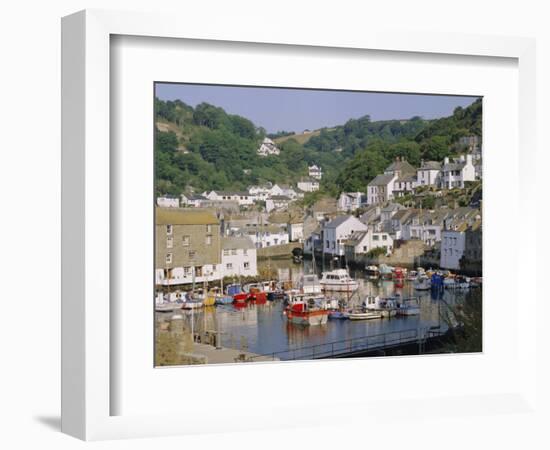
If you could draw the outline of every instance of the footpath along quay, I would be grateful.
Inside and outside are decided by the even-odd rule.
[[[439,342],[445,334],[438,327],[423,329],[410,329],[357,337],[325,343],[300,347],[283,351],[253,356],[246,359],[246,362],[290,360],[304,360],[353,357],[394,354],[422,354],[431,346]]]

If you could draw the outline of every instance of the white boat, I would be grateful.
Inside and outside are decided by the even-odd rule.
[[[362,320],[379,319],[383,317],[382,313],[377,311],[366,311],[362,312],[351,312],[347,314],[348,319],[353,320]]]
[[[358,289],[358,285],[357,281],[351,278],[347,270],[343,269],[337,269],[332,271],[327,272],[323,272],[322,277],[320,284],[322,289],[327,291],[348,292],[352,292]]]
[[[308,294],[318,294],[322,292],[321,285],[319,279],[316,274],[307,274],[302,276],[299,282],[299,289],[301,293]]]
[[[431,288],[431,282],[429,278],[425,277],[418,277],[414,282],[413,286],[415,290],[430,290]]]
[[[397,313],[398,315],[405,316],[420,315],[420,306],[417,298],[404,299],[403,303],[398,306]]]
[[[198,299],[191,299],[183,302],[182,307],[184,309],[197,309],[203,307],[204,304],[202,300]]]
[[[381,314],[381,316],[387,318],[394,317],[397,313],[397,304],[395,300],[391,299],[382,299],[378,296],[367,296],[363,304],[366,311],[369,312],[375,312]]]
[[[182,304],[181,303],[171,302],[164,302],[162,303],[157,303],[155,306],[155,311],[158,312],[172,312],[174,311],[182,308]]]

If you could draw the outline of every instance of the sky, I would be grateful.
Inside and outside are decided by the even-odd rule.
[[[166,83],[157,83],[155,95],[162,100],[179,100],[194,107],[203,101],[222,108],[228,113],[240,115],[250,120],[257,126],[262,126],[270,133],[285,131],[301,132],[306,129],[312,130],[344,124],[349,119],[370,115],[371,120],[408,119],[414,116],[420,116],[427,119],[449,116],[457,106],[465,107],[474,102],[478,97],[468,96],[458,96],[360,92],[275,88],[268,88]]]

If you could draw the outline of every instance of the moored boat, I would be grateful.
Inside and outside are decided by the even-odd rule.
[[[371,312],[375,312],[381,314],[381,316],[386,318],[390,318],[395,316],[397,312],[397,305],[395,300],[391,298],[384,299],[377,296],[368,296],[363,303],[364,311]]]
[[[296,294],[292,303],[284,309],[284,314],[288,321],[294,324],[311,326],[312,325],[322,325],[327,323],[329,314],[328,310],[320,307],[313,296],[305,294]]]
[[[401,316],[411,316],[420,314],[420,306],[417,298],[413,298],[405,299],[402,303],[398,305],[397,314]]]
[[[429,278],[424,276],[425,277],[418,277],[414,282],[413,286],[415,290],[430,290],[431,288],[431,282]]]
[[[357,281],[351,278],[347,270],[343,269],[337,269],[332,271],[327,272],[323,272],[321,281],[320,282],[321,288],[326,291],[347,292],[351,292],[355,291],[358,287]]]
[[[377,311],[359,311],[355,312],[351,312],[347,314],[348,319],[351,320],[362,320],[379,319],[383,317],[382,313]]]
[[[298,288],[302,293],[311,294],[317,294],[322,292],[322,288],[318,276],[313,273],[311,274],[306,274],[301,277],[298,284]]]

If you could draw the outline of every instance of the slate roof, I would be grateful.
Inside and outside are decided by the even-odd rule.
[[[416,171],[416,170],[411,164],[406,161],[395,161],[391,164],[385,170],[386,172],[393,171],[391,172],[399,171],[404,174],[407,173],[412,173]]]
[[[465,160],[464,162],[458,162],[450,163],[443,165],[441,170],[444,172],[449,171],[458,170],[462,170],[466,164]]]
[[[440,170],[441,168],[441,163],[436,161],[424,161],[421,165],[420,169],[418,170]]]
[[[355,217],[351,215],[341,215],[336,217],[325,225],[325,228],[335,228],[339,226],[343,223],[347,221],[349,219]]]
[[[394,179],[395,175],[391,174],[384,174],[380,175],[377,175],[369,184],[368,182],[368,186],[385,186],[387,185]]]

